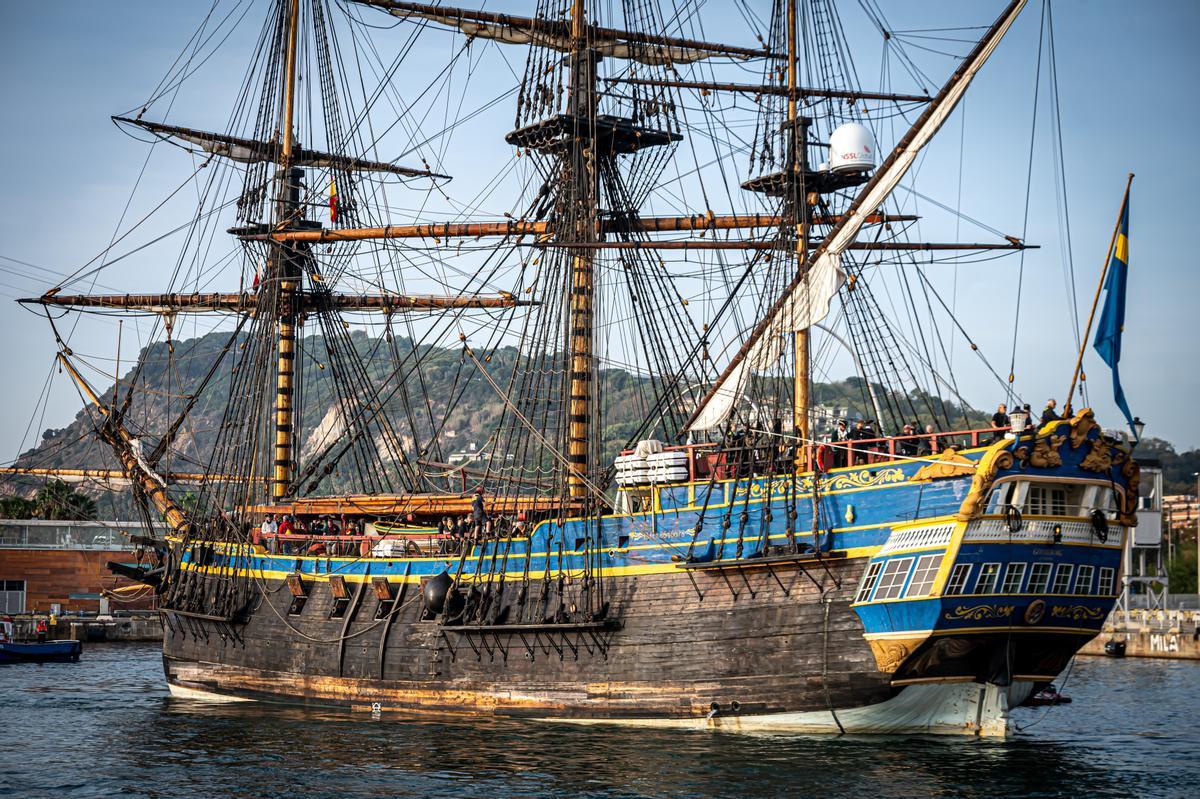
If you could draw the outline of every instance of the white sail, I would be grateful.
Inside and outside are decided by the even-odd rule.
[[[939,130],[963,96],[975,75],[988,59],[1025,5],[1025,0],[1013,4],[950,79],[922,116],[917,121],[816,251],[809,272],[778,301],[733,359],[734,366],[722,375],[696,410],[686,429],[690,431],[712,429],[725,421],[744,392],[751,372],[767,368],[776,362],[784,351],[783,333],[804,329],[821,320],[828,312],[830,302],[844,279],[840,266],[842,253],[851,244],[870,215],[874,213],[896,187],[923,148]]]

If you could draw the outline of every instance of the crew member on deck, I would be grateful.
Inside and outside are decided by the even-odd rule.
[[[832,436],[832,441],[834,445],[834,467],[844,467],[848,465],[848,453],[846,448],[847,443],[850,439],[850,432],[847,423],[845,419],[839,419]]]
[[[472,500],[472,521],[476,534],[478,535],[483,533],[487,519],[483,496],[484,490],[482,486],[476,488],[474,496]]]
[[[992,415],[992,426],[995,428],[1009,428],[1011,423],[1007,413],[1007,408],[1005,403],[999,403],[997,412]],[[992,438],[993,442],[1003,439],[1003,432],[995,431]]]
[[[904,424],[902,436],[897,443],[897,450],[900,455],[907,457],[915,457],[918,450],[918,445],[916,437],[916,428],[912,422]]]
[[[928,423],[925,427],[925,437],[922,439],[919,450],[919,454],[923,456],[938,454],[939,448],[939,442],[933,425]]]
[[[1057,404],[1055,398],[1048,399],[1046,406],[1042,411],[1040,424],[1044,425],[1050,422],[1057,421],[1062,418],[1057,414],[1056,409]]]
[[[46,642],[48,633],[48,626],[45,618],[39,618],[36,625],[36,633],[38,642],[42,643]]]
[[[270,546],[269,542],[273,541],[278,529],[273,514],[267,514],[260,526],[258,539],[260,540],[255,543],[259,543],[265,540]]]

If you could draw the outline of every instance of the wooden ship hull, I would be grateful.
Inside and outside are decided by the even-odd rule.
[[[804,732],[912,732],[1005,735],[1009,709],[1062,671],[1076,651],[1095,636],[1114,601],[1122,531],[1100,542],[1078,514],[1030,518],[1001,538],[989,531],[1001,522],[988,498],[1012,485],[1130,485],[1129,466],[1086,462],[1099,433],[1086,411],[1056,434],[1054,429],[924,462],[888,461],[822,473],[815,507],[830,526],[815,539],[777,522],[796,510],[799,529],[812,527],[812,474],[658,485],[652,510],[602,518],[598,535],[609,546],[595,555],[565,549],[585,519],[540,524],[529,537],[474,543],[464,553],[407,557],[307,557],[225,548],[180,551],[179,596],[206,596],[233,574],[245,574],[258,585],[245,608],[222,617],[188,610],[183,601],[165,609],[164,668],[173,693],[187,698],[246,699],[343,706],[369,712],[488,714],[565,720]],[[1028,564],[1039,559],[1089,575],[1087,582],[1038,585]],[[603,605],[585,614],[578,605],[588,559],[600,560],[590,579],[603,584]],[[906,563],[888,595],[874,564]],[[1038,442],[1054,443],[1060,462],[1029,462]],[[431,599],[429,584],[441,576],[461,601]],[[971,582],[955,577],[957,564],[967,564]],[[714,533],[697,535],[706,513]],[[724,529],[721,514],[737,521]]]

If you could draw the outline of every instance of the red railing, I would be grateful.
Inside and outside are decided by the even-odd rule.
[[[822,469],[867,465],[891,460],[934,456],[948,448],[963,449],[985,445],[1003,436],[1010,429],[1006,426],[904,435],[839,442],[808,443],[799,454],[799,467],[807,471],[820,455]],[[664,452],[688,452],[688,478],[690,482],[709,478],[715,473],[718,479],[731,479],[754,463],[756,473],[762,473],[764,464],[774,460],[783,470],[796,455],[793,448],[776,444],[763,444],[741,448],[721,448],[716,442],[663,447]],[[632,455],[636,450],[623,450],[622,455]],[[747,455],[754,453],[753,461]]]

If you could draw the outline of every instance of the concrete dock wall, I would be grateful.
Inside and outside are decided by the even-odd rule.
[[[1100,635],[1082,649],[1079,654],[1105,656],[1105,646],[1109,641],[1117,640],[1126,642],[1126,657],[1137,657],[1200,660],[1200,611],[1184,610],[1169,611],[1130,611],[1128,623],[1123,613],[1114,612]]]

